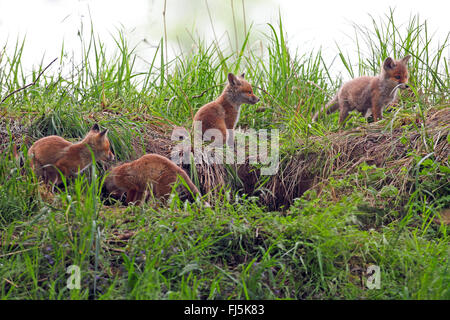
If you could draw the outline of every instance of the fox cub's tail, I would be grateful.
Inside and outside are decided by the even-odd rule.
[[[326,104],[323,108],[315,114],[312,120],[313,120],[313,122],[317,121],[320,115],[324,113],[329,114],[334,112],[338,110],[339,109],[339,105],[337,96],[335,96],[331,101]]]

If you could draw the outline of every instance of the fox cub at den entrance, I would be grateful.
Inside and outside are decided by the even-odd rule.
[[[222,135],[223,143],[232,144],[234,137],[232,133],[239,119],[241,104],[256,104],[260,99],[254,95],[252,87],[244,78],[244,74],[238,77],[231,73],[228,73],[228,83],[221,95],[216,100],[201,107],[194,116],[194,127],[195,125],[195,121],[201,121],[202,135],[209,129],[216,129],[220,131]],[[228,129],[229,129],[230,134],[228,137]]]
[[[111,194],[120,197],[126,192],[126,203],[134,202],[144,200],[143,198],[146,191],[151,191],[156,198],[162,198],[167,199],[172,189],[172,187],[177,181],[179,176],[184,179],[194,196],[201,194],[184,170],[183,170],[170,160],[157,154],[147,154],[138,159],[131,162],[120,165],[111,170],[105,180],[104,185],[105,189]],[[188,196],[192,199],[189,194],[187,191]]]
[[[114,156],[111,151],[106,129],[100,132],[98,124],[94,125],[82,141],[76,143],[72,143],[60,137],[55,135],[42,138],[35,142],[29,150],[28,155],[31,160],[31,165],[37,176],[43,178],[45,182],[52,182],[58,185],[62,182],[60,175],[57,169],[67,178],[76,175],[78,171],[82,171],[88,167],[92,162],[92,158],[90,150],[94,153],[95,159],[103,161],[108,160],[113,160]]]
[[[403,89],[408,88],[408,76],[407,63],[411,56],[409,55],[400,60],[394,60],[389,57],[384,60],[380,75],[374,77],[364,76],[351,80],[343,85],[339,90],[336,96],[319,112],[313,117],[313,121],[317,121],[319,114],[325,112],[329,114],[339,109],[340,110],[339,123],[342,125],[348,116],[349,112],[356,109],[366,116],[372,113],[375,122],[382,118],[382,112],[384,107],[396,101],[398,88]]]

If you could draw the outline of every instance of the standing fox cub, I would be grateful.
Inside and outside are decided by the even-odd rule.
[[[397,88],[404,89],[408,88],[408,76],[407,63],[411,56],[409,55],[400,60],[394,60],[389,56],[383,63],[381,73],[377,76],[373,77],[365,76],[359,77],[344,84],[339,90],[337,94],[321,111],[321,113],[325,112],[328,114],[340,110],[339,120],[340,124],[344,123],[350,111],[355,109],[361,112],[363,116],[367,116],[372,113],[375,122],[382,118],[382,112],[384,107],[396,101],[397,97]],[[317,120],[319,116],[319,112],[313,117],[313,121]]]
[[[147,154],[138,159],[131,162],[120,165],[112,169],[106,179],[104,185],[106,190],[110,193],[116,196],[122,196],[126,191],[126,203],[134,202],[142,200],[145,192],[150,189],[156,198],[167,198],[171,191],[173,186],[177,181],[179,176],[184,179],[194,196],[199,195],[199,191],[188,176],[183,170],[170,160],[162,156],[155,154]]]
[[[33,169],[38,177],[43,177],[45,182],[52,182],[56,184],[61,184],[61,179],[58,170],[67,178],[76,175],[78,171],[82,171],[88,167],[92,162],[91,149],[94,154],[96,160],[113,160],[114,156],[111,151],[106,129],[100,132],[98,124],[94,125],[82,141],[76,143],[72,143],[60,137],[55,135],[42,138],[35,142],[29,150],[28,154],[31,160],[31,165]]]
[[[238,77],[231,73],[228,73],[228,84],[220,96],[216,100],[205,105],[200,108],[195,115],[193,120],[195,126],[195,121],[200,121],[203,135],[207,129],[218,129],[222,135],[222,143],[226,142],[230,145],[232,144],[234,138],[232,134],[235,127],[239,119],[241,104],[256,104],[260,99],[254,95],[252,87],[244,78],[244,74]],[[229,131],[231,135],[227,135]]]

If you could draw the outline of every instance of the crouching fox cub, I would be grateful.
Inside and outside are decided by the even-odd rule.
[[[60,137],[55,135],[42,138],[35,142],[29,150],[28,155],[31,160],[31,165],[37,176],[43,178],[45,182],[61,183],[61,178],[58,169],[67,178],[76,175],[78,171],[82,171],[88,167],[92,161],[91,151],[93,152],[96,160],[106,161],[107,160],[113,160],[114,156],[110,149],[110,144],[107,135],[108,128],[100,132],[99,125],[95,123],[83,140],[77,143],[72,143]]]
[[[143,200],[146,191],[151,191],[156,198],[162,198],[166,200],[170,193],[174,184],[178,181],[178,177],[183,178],[194,196],[199,195],[199,191],[188,176],[183,170],[170,160],[162,156],[155,154],[147,154],[138,159],[128,163],[123,164],[113,168],[105,179],[104,186],[109,193],[120,197],[126,192],[126,203],[135,202]]]
[[[380,75],[374,77],[364,76],[353,79],[346,83],[341,87],[336,95],[321,111],[321,113],[331,113],[340,110],[339,121],[342,125],[348,116],[349,112],[356,109],[367,117],[371,111],[374,122],[382,118],[382,110],[388,105],[397,100],[397,89],[408,89],[408,74],[407,63],[411,56],[409,55],[400,60],[394,60],[389,57],[384,60]],[[317,120],[320,114],[318,111],[313,118],[313,122]]]

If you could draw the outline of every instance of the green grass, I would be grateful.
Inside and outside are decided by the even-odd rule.
[[[111,57],[93,31],[88,39],[80,38],[82,64],[76,65],[65,56],[63,47],[56,63],[63,67],[43,74],[34,85],[9,97],[1,104],[0,137],[4,143],[0,155],[0,298],[5,299],[450,299],[449,238],[447,225],[434,222],[442,210],[449,207],[449,181],[448,152],[440,158],[443,137],[430,134],[425,121],[402,121],[406,119],[425,119],[429,110],[449,108],[449,69],[444,54],[449,41],[435,45],[425,22],[414,16],[405,27],[396,26],[395,12],[391,11],[379,21],[373,18],[369,27],[355,26],[355,42],[359,59],[353,62],[339,47],[334,62],[324,61],[320,50],[294,52],[288,48],[281,18],[278,25],[268,25],[263,43],[267,49],[264,55],[250,47],[248,33],[240,48],[230,44],[229,48],[196,40],[196,49],[167,62],[163,39],[145,73],[134,73],[136,55],[121,32],[115,37],[118,54]],[[319,159],[315,171],[328,177],[288,206],[275,211],[262,205],[259,197],[243,194],[234,167],[227,166],[226,187],[209,195],[211,208],[200,202],[184,203],[175,195],[167,206],[153,201],[141,206],[124,207],[117,203],[102,203],[103,168],[95,167],[53,194],[35,178],[27,158],[27,146],[41,137],[56,134],[72,141],[80,140],[95,121],[109,130],[108,135],[118,161],[127,161],[148,150],[149,125],[159,126],[163,130],[173,125],[190,127],[196,110],[219,95],[228,72],[245,72],[262,102],[243,106],[239,126],[257,129],[279,128],[281,169],[297,154],[327,153],[332,135],[338,133],[337,113],[311,124],[311,117],[334,93],[342,81],[331,74],[333,64],[343,63],[351,76],[377,74],[382,60],[390,55],[397,58],[411,53],[411,73],[412,95],[402,94],[399,106],[387,113],[378,127],[369,126],[364,118],[354,114],[346,125],[349,131],[361,125],[366,131],[375,130],[386,133],[403,130],[408,160],[404,170],[361,163],[348,173],[330,164],[330,159]],[[3,99],[9,93],[35,80],[50,61],[44,61],[31,75],[25,74],[21,59],[27,43],[19,40],[9,56],[2,52],[0,58],[0,95]],[[368,290],[366,270],[371,265],[380,266],[381,289]],[[81,271],[81,289],[67,289],[67,267],[78,265]],[[260,182],[260,193],[271,195],[265,183]],[[408,134],[419,134],[419,140],[407,141]],[[14,144],[19,147],[20,160],[14,157]],[[405,186],[399,187],[397,181],[405,181]]]

